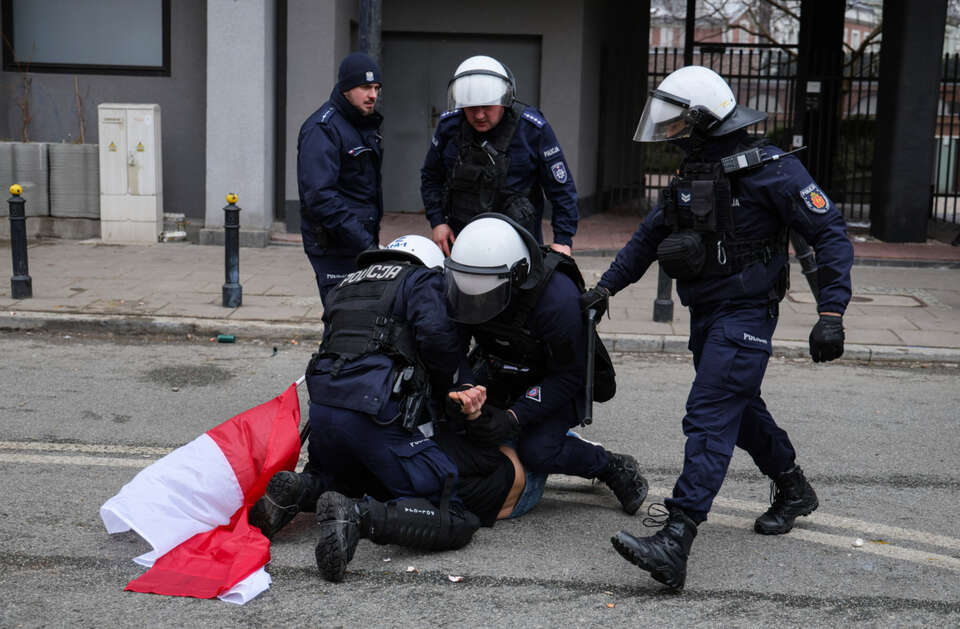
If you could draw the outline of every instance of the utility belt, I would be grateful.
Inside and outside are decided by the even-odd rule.
[[[537,220],[537,213],[530,199],[528,194],[513,192],[502,194],[496,191],[489,193],[489,199],[485,199],[486,193],[472,193],[464,194],[451,191],[447,207],[447,215],[453,223],[463,227],[479,214],[490,212],[497,212],[505,215],[513,220],[533,234],[537,233],[535,227]]]
[[[399,423],[406,430],[412,433],[416,431],[421,424],[432,422],[436,420],[431,403],[432,388],[429,376],[425,368],[419,365],[407,365],[398,371],[391,392],[391,398],[399,401],[399,409],[396,415],[385,424]]]

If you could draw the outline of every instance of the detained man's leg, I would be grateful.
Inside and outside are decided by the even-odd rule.
[[[810,515],[820,504],[813,488],[806,479],[802,469],[795,463],[796,453],[786,432],[778,426],[766,408],[762,398],[758,395],[750,403],[744,413],[737,445],[749,453],[760,470],[771,479],[771,507],[755,521],[755,532],[768,535],[784,534],[790,531],[797,517]]]

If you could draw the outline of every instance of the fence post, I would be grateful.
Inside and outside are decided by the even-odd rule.
[[[12,184],[9,189],[13,196],[8,200],[13,274],[11,278],[11,292],[14,299],[32,298],[32,281],[29,275],[28,264],[25,206],[25,201],[22,197],[22,187],[17,184]]]
[[[238,194],[230,193],[225,196],[228,205],[223,208],[225,215],[224,225],[225,231],[225,282],[222,288],[222,306],[231,308],[238,307],[242,304],[242,287],[239,282],[239,216],[240,208],[235,204],[238,200]]]
[[[658,281],[657,296],[654,303],[653,320],[656,322],[671,322],[673,318],[672,283],[672,279],[658,264]]]

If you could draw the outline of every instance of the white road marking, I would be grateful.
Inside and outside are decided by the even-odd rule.
[[[48,466],[67,465],[96,466],[144,468],[155,461],[145,459],[75,456],[42,455],[24,454],[14,454],[0,453],[0,463],[35,464]]]
[[[132,455],[150,455],[163,456],[174,450],[172,448],[102,444],[85,444],[38,442],[22,442],[0,441],[0,450],[20,450],[54,452],[114,453]]]
[[[891,540],[907,541],[936,547],[951,551],[960,551],[960,539],[818,512],[800,521],[832,528],[852,531],[850,536],[838,535],[796,527],[789,534],[791,539],[798,539],[855,552],[864,552],[892,559],[936,566],[960,572],[960,558],[948,555],[907,548],[890,543]],[[100,466],[143,469],[155,461],[142,456],[162,456],[170,452],[171,448],[101,444],[73,444],[0,441],[0,450],[11,450],[20,452],[0,452],[0,463],[18,464]],[[611,495],[593,493],[592,481],[574,477],[558,475],[550,478],[547,484],[546,495],[555,500],[609,506],[616,503]],[[719,497],[713,503],[720,508],[761,513],[767,509],[767,503]],[[753,530],[753,519],[712,511],[709,518],[709,524]],[[663,487],[651,487],[647,504],[656,500],[661,501],[671,494],[671,489]],[[99,453],[127,455],[131,458],[105,457],[63,454],[29,454],[22,451],[95,454]],[[885,543],[867,543],[862,547],[854,549],[851,542],[857,537],[882,539]],[[576,500],[570,500],[569,494],[576,494]]]
[[[790,539],[799,539],[852,552],[864,552],[892,559],[939,567],[960,572],[960,559],[951,555],[908,548],[892,543],[893,540],[922,544],[948,551],[960,551],[960,539],[924,532],[818,512],[798,520],[800,527],[795,526],[789,534]],[[591,481],[576,477],[562,476],[552,476],[548,481],[545,495],[555,500],[610,506],[616,505],[616,499],[610,494],[592,494]],[[758,515],[766,510],[770,504],[719,497],[714,500],[714,507],[752,512]],[[707,525],[713,524],[753,531],[754,518],[747,518],[711,511]],[[650,487],[646,504],[661,502],[672,493],[672,489],[663,487]],[[812,530],[802,527],[806,523],[850,531],[851,535],[841,535]],[[867,541],[862,547],[855,548],[851,545],[858,536],[868,540],[879,539],[884,543]],[[575,500],[570,498],[570,494],[576,494]]]

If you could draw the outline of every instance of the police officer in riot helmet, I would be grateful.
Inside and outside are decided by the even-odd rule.
[[[454,490],[459,473],[455,464],[431,438],[433,423],[462,358],[458,331],[445,303],[442,272],[443,254],[433,242],[421,236],[404,236],[382,249],[372,249],[359,254],[356,271],[347,275],[328,295],[323,338],[306,371],[310,408],[309,462],[306,473],[280,472],[271,481],[252,521],[270,537],[300,510],[309,510],[314,501],[319,534],[315,557],[321,574],[330,581],[340,581],[361,537],[379,544],[396,544],[431,550],[455,549],[468,543],[479,524],[475,515],[466,510]]]
[[[832,361],[843,354],[842,316],[851,296],[852,246],[841,214],[795,156],[747,135],[746,128],[765,119],[767,115],[738,104],[729,86],[719,75],[704,67],[688,66],[669,74],[649,96],[633,140],[643,142],[667,141],[683,149],[686,158],[660,200],[594,287],[583,296],[582,305],[604,310],[609,297],[640,278],[655,260],[676,281],[680,301],[690,309],[690,344],[696,373],[687,402],[683,428],[686,439],[683,469],[667,502],[663,528],[651,537],[638,538],[622,530],[611,539],[616,551],[659,581],[679,590],[685,583],[687,558],[699,525],[704,522],[723,480],[735,445],[747,451],[772,484],[772,505],[755,521],[754,531],[763,535],[789,533],[797,517],[808,515],[818,507],[818,497],[796,461],[796,452],[785,431],[775,423],[759,392],[771,350],[779,303],[788,288],[788,230],[794,229],[813,246],[819,268],[818,320],[810,335],[810,352],[814,362]]]
[[[582,422],[585,408],[586,326],[577,301],[582,291],[582,279],[572,259],[549,248],[542,248],[528,231],[507,217],[497,214],[482,214],[466,225],[458,236],[445,263],[447,294],[454,318],[477,343],[470,356],[472,372],[459,375],[487,386],[488,404],[505,410],[504,416],[520,428],[517,452],[525,468],[536,473],[560,473],[603,481],[612,489],[626,513],[636,514],[647,494],[647,485],[633,456],[613,453],[568,431]]]
[[[499,212],[513,218],[542,243],[541,224],[544,208],[544,193],[552,205],[553,248],[569,255],[578,220],[577,192],[572,177],[553,129],[539,110],[516,100],[516,81],[510,70],[496,59],[482,55],[468,58],[460,64],[448,86],[448,111],[441,116],[421,171],[421,193],[427,217],[433,230],[433,240],[447,253],[456,236],[471,219],[484,212]]]

